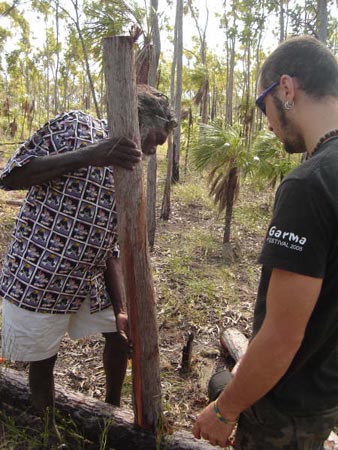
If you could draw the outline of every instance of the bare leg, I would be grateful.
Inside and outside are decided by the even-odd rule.
[[[32,402],[34,407],[40,412],[46,411],[48,407],[54,407],[54,377],[53,372],[55,363],[57,358],[57,354],[45,360],[35,361],[30,363],[29,372],[29,384],[32,396]]]
[[[61,444],[63,440],[57,425],[55,415],[55,399],[54,376],[53,372],[55,363],[57,358],[57,354],[47,359],[33,362],[30,363],[29,372],[29,383],[32,396],[32,402],[33,406],[44,420],[49,430],[56,434],[55,435]]]
[[[128,342],[126,338],[119,333],[115,332],[116,333],[104,333],[105,340],[105,344],[103,356],[103,362],[106,378],[106,396],[105,401],[116,406],[120,406],[121,394],[122,387],[126,371],[128,358]]]

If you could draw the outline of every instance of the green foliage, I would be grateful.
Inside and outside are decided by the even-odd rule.
[[[56,420],[58,428],[57,434],[53,429],[50,417],[46,415],[43,419],[30,415],[29,411],[20,411],[14,418],[4,410],[0,410],[0,450],[17,449],[45,449],[56,450],[61,447],[60,438],[66,442],[73,450],[85,450],[87,441],[81,434],[78,429],[76,424],[69,418],[65,418],[56,411]],[[101,432],[99,441],[100,449],[104,450],[106,446],[103,446],[106,431],[105,427]],[[32,425],[20,425],[21,422],[26,424],[31,418]]]
[[[229,126],[223,127],[215,123],[211,124],[201,124],[201,134],[193,144],[192,149],[192,162],[196,169],[200,171],[207,170],[210,188],[209,192],[218,206],[220,212],[224,210],[227,205],[227,197],[230,171],[235,168],[239,171],[246,166],[248,155],[245,148],[245,144],[239,126]]]
[[[131,26],[138,26],[146,35],[149,31],[145,20],[147,17],[147,10],[139,5],[135,0],[128,1],[120,0],[112,2],[108,2],[104,0],[98,0],[94,1],[86,1],[84,12],[87,18],[84,30],[84,36],[89,40],[88,45],[93,48],[96,59],[100,59],[102,55],[102,39],[111,36],[121,34],[128,31]]]
[[[257,182],[266,182],[273,187],[285,177],[299,162],[299,157],[292,157],[285,152],[283,145],[276,137],[274,134],[267,130],[264,130],[257,134],[253,147],[253,157],[250,166],[248,169]]]

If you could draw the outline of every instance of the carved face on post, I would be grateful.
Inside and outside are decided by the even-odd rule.
[[[164,143],[172,129],[177,126],[177,123],[173,112],[169,104],[168,97],[158,91],[154,88],[147,85],[137,85],[138,99],[138,111],[142,152],[150,156],[156,152],[156,146]]]

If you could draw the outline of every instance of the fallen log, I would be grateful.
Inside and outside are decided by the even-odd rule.
[[[237,362],[245,353],[247,349],[248,345],[248,339],[240,331],[235,328],[230,328],[223,330],[220,338],[223,349],[226,349],[232,358]]]
[[[249,342],[245,335],[238,330],[234,328],[228,328],[221,333],[220,339],[223,350],[227,350],[231,357],[237,362],[243,356],[246,351]],[[327,440],[325,441],[323,450],[338,450],[338,435],[332,431]]]
[[[153,433],[142,430],[134,426],[134,418],[132,409],[114,407],[106,403],[78,392],[63,389],[60,385],[55,385],[55,391],[56,395],[55,400],[58,411],[63,415],[71,418],[82,431],[84,436],[91,441],[99,442],[100,433],[109,426],[106,443],[107,448],[111,447],[117,450],[214,450],[214,447],[204,441],[199,441],[186,431],[182,431],[156,438]],[[21,410],[27,409],[30,405],[30,395],[26,377],[15,370],[3,367],[0,371],[0,408],[2,403],[7,403]]]

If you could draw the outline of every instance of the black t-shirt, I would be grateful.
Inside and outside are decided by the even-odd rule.
[[[268,395],[277,405],[290,412],[306,413],[325,410],[338,406],[338,139],[333,139],[322,146],[312,158],[302,164],[287,176],[279,186],[276,196],[273,215],[259,260],[263,264],[261,277],[255,309],[253,335],[259,330],[265,317],[266,295],[272,269],[277,268],[314,277],[323,278],[323,283],[319,298],[306,329],[304,340],[291,365],[287,372]]]

